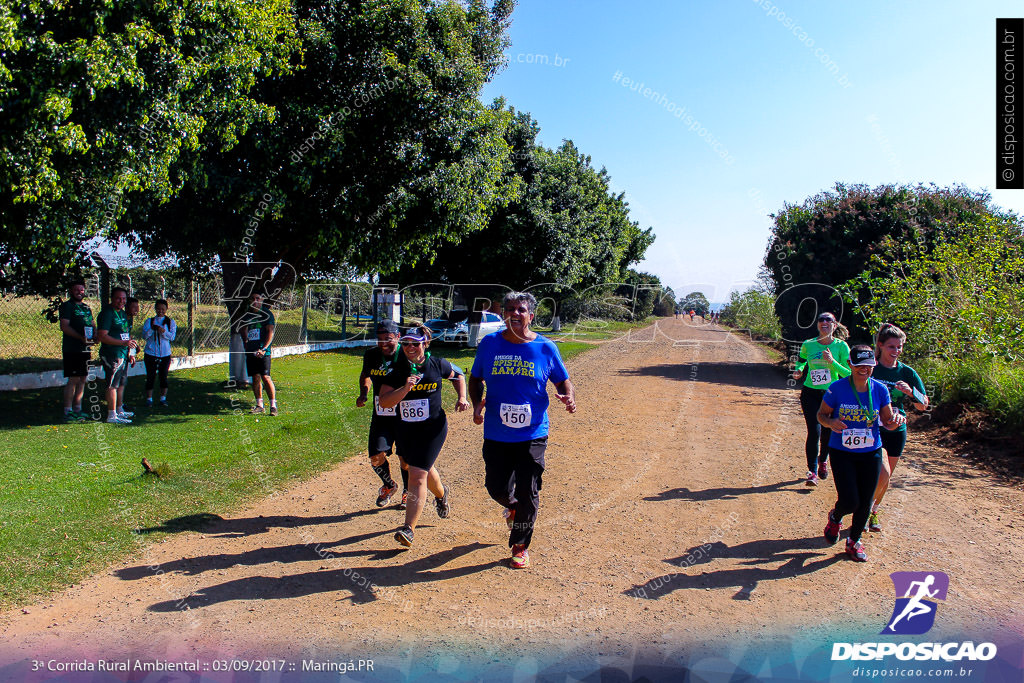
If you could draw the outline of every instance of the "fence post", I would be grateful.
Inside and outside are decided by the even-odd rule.
[[[341,326],[342,336],[343,340],[347,337],[346,326],[346,319],[348,314],[349,298],[348,294],[349,290],[349,285],[345,284],[342,293],[342,322]]]
[[[196,293],[197,285],[193,278],[189,278],[189,294],[187,307],[188,325],[188,341],[187,352],[190,357],[194,355],[195,332],[194,317],[194,310],[196,303]]]
[[[307,324],[308,306],[310,298],[309,284],[306,284],[302,309],[302,316],[299,336],[299,340],[304,344],[308,343],[308,329]]]

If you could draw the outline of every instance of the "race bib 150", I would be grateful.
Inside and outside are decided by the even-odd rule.
[[[414,422],[425,421],[429,416],[429,399],[403,400],[399,405],[401,420],[407,422]]]
[[[502,423],[507,427],[514,428],[524,428],[529,427],[531,423],[532,413],[530,404],[522,404],[522,405],[502,403],[499,412]]]

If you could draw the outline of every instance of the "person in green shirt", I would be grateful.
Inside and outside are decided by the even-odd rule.
[[[91,347],[94,342],[95,326],[91,309],[84,301],[86,288],[83,281],[75,280],[68,287],[69,300],[60,305],[58,316],[62,337],[63,376],[67,378],[63,399],[64,420],[70,422],[86,420],[90,416],[82,410],[83,397],[89,371],[89,362],[91,358]]]
[[[795,379],[803,379],[800,398],[801,406],[807,429],[805,452],[807,467],[806,485],[814,486],[829,475],[827,466],[829,434],[822,435],[817,415],[826,391],[832,382],[851,375],[849,364],[850,349],[845,340],[849,335],[848,329],[838,321],[832,312],[822,312],[817,319],[819,336],[802,343],[793,375]]]
[[[130,337],[130,327],[125,309],[128,297],[125,289],[116,286],[111,292],[111,305],[102,310],[97,320],[97,340],[101,343],[100,356],[107,378],[108,423],[121,424],[130,424],[132,415],[123,408],[124,391],[126,386],[129,362],[129,352],[137,349],[137,343]]]
[[[243,330],[243,336],[246,354],[246,368],[252,379],[252,385],[256,406],[251,410],[255,414],[265,413],[262,390],[265,385],[270,403],[270,416],[278,415],[278,408],[276,400],[276,388],[270,375],[271,367],[272,343],[276,329],[275,319],[269,306],[265,304],[263,294],[254,293],[249,296],[249,308]]]
[[[893,407],[906,417],[905,404],[909,403],[919,410],[926,410],[929,402],[923,381],[914,369],[898,360],[906,340],[906,333],[898,327],[890,323],[885,323],[880,328],[875,339],[875,352],[878,363],[874,373],[874,378],[885,385],[890,391]],[[886,454],[876,488],[867,529],[872,532],[881,532],[879,516],[880,505],[889,483],[892,472],[898,463],[907,441],[907,427],[905,422],[896,430],[881,429],[881,443]]]

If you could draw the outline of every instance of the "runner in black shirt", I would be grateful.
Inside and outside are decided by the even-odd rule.
[[[360,394],[356,401],[357,408],[365,406],[371,390],[373,398],[368,443],[368,450],[371,466],[382,482],[376,501],[377,507],[385,507],[397,491],[397,484],[392,478],[387,457],[392,453],[399,419],[396,408],[384,409],[379,406],[379,396],[381,384],[384,378],[394,367],[399,356],[399,328],[393,320],[381,320],[376,329],[377,345],[364,353],[362,371],[359,377]],[[401,508],[405,510],[408,494],[408,469],[399,456],[403,485]]]
[[[434,465],[447,434],[447,419],[441,404],[441,388],[443,379],[450,379],[458,394],[456,412],[469,409],[464,378],[446,359],[431,356],[426,350],[430,340],[430,330],[419,323],[401,337],[403,354],[392,371],[384,378],[379,397],[379,405],[386,409],[396,407],[399,419],[396,441],[397,447],[409,469],[409,493],[405,524],[394,536],[405,547],[412,544],[414,530],[422,509],[427,489],[434,494],[439,518],[447,518],[450,513],[447,490],[442,486],[439,475]]]
[[[95,325],[91,308],[83,302],[86,289],[83,281],[79,280],[71,283],[68,289],[69,299],[60,306],[58,315],[63,336],[62,341],[63,373],[67,380],[64,392],[64,419],[69,422],[85,420],[90,417],[82,410],[82,402],[88,374],[88,364],[91,357],[91,345],[95,343]]]

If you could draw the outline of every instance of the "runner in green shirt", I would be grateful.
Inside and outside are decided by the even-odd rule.
[[[64,419],[69,422],[86,420],[89,416],[81,409],[88,373],[88,365],[91,358],[91,348],[95,334],[95,326],[91,309],[84,301],[86,288],[83,281],[78,280],[71,283],[68,288],[69,300],[60,305],[58,314],[62,338],[63,375],[68,379],[64,391],[63,403]]]
[[[801,391],[800,400],[807,430],[805,453],[807,468],[806,485],[815,487],[819,480],[828,478],[827,462],[829,434],[822,435],[817,414],[826,391],[832,382],[851,375],[849,364],[850,349],[844,340],[848,338],[849,332],[831,312],[823,312],[818,316],[817,323],[819,334],[817,338],[806,340],[801,346],[793,377],[804,381]]]
[[[108,386],[107,391],[108,417],[107,422],[118,424],[130,424],[132,415],[123,409],[123,398],[127,380],[129,352],[137,348],[137,343],[130,337],[130,327],[125,309],[128,297],[125,289],[116,286],[111,292],[111,306],[104,308],[97,319],[97,338],[101,343],[100,356],[107,378]]]
[[[906,417],[905,403],[909,403],[919,410],[925,410],[929,403],[924,383],[914,369],[898,360],[906,340],[906,333],[894,324],[886,323],[880,327],[875,340],[875,352],[878,362],[873,378],[884,384],[890,391],[893,407]],[[876,488],[868,524],[869,531],[880,532],[881,528],[879,517],[881,501],[887,489],[892,472],[898,463],[907,441],[907,427],[905,423],[895,430],[881,429],[881,442],[886,454]]]

